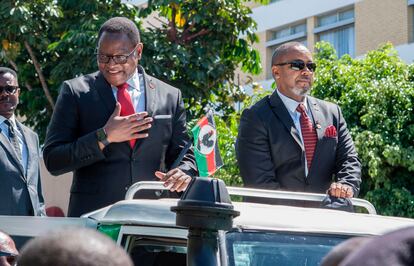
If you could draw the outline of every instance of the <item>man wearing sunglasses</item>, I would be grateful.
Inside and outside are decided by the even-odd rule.
[[[147,180],[163,180],[165,186],[170,187],[170,191],[181,191],[186,188],[192,176],[197,173],[192,149],[185,149],[186,145],[190,142],[186,127],[186,116],[181,94],[179,90],[147,74],[138,63],[141,58],[143,48],[137,27],[131,20],[121,17],[116,17],[105,22],[99,31],[96,55],[99,71],[70,80],[63,83],[48,130],[44,150],[44,156],[46,167],[52,174],[59,175],[70,171],[74,172],[68,215],[77,216],[124,199],[126,191],[135,182]],[[137,196],[141,197],[161,197],[160,192],[148,191]]]
[[[357,196],[361,179],[361,165],[356,153],[354,145],[340,109],[337,105],[308,96],[312,87],[316,65],[309,50],[300,43],[291,42],[282,45],[275,50],[272,59],[272,74],[277,86],[274,92],[243,112],[241,118],[236,146],[236,152],[240,170],[245,186],[267,189],[298,191],[320,193],[328,191],[329,195],[340,198],[347,198]]]
[[[19,102],[19,95],[20,91],[16,72],[9,68],[4,67],[0,67],[0,185],[0,215],[41,216],[45,215],[44,201],[41,188],[39,160],[40,157],[38,135],[18,121],[15,115],[15,111]]]
[[[16,259],[19,253],[13,240],[9,235],[4,232],[0,231],[0,266],[11,266],[16,265]]]

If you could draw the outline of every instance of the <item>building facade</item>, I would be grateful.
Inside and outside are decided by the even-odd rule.
[[[304,44],[312,51],[316,42],[324,40],[332,44],[339,56],[346,54],[356,57],[362,56],[371,50],[376,49],[381,43],[390,42],[394,45],[402,59],[411,64],[414,60],[414,0],[273,0],[267,5],[258,5],[254,3],[250,3],[253,12],[252,16],[257,23],[257,31],[260,41],[255,48],[260,52],[263,68],[263,72],[258,76],[253,77],[253,80],[262,83],[266,89],[272,81],[271,70],[271,59],[274,49],[278,46],[289,41],[298,41]]]

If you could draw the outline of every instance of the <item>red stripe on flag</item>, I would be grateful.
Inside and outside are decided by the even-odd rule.
[[[214,148],[211,153],[207,155],[206,154],[207,166],[209,174],[214,172],[216,168],[215,155],[215,153]]]
[[[204,117],[197,122],[197,125],[200,126],[200,129],[203,125],[207,125],[208,124],[208,120],[206,116]]]

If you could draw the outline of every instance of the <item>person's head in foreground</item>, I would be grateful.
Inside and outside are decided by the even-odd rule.
[[[112,240],[106,236],[98,232],[88,229],[71,228],[65,230],[53,232],[47,235],[35,238],[29,241],[23,248],[17,262],[19,266],[74,266],[134,266],[127,253]]]
[[[362,246],[356,251],[347,256],[340,266],[405,266],[414,265],[414,227],[410,227],[388,233],[374,238],[366,244]]]
[[[341,243],[333,248],[323,259],[321,263],[321,266],[338,266],[347,256],[372,239],[372,238],[367,236],[365,237],[353,237],[346,240]]]
[[[14,265],[15,260],[17,255],[18,255],[18,251],[12,238],[7,234],[1,231],[0,232],[0,266],[9,266]]]

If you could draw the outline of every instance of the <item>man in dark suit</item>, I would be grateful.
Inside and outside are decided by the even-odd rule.
[[[185,148],[189,141],[186,126],[186,116],[181,94],[179,90],[146,74],[142,67],[138,65],[143,49],[138,30],[135,24],[127,18],[117,17],[109,20],[102,25],[98,37],[97,58],[99,71],[70,80],[63,83],[48,130],[44,150],[44,158],[47,169],[54,175],[62,174],[70,171],[74,172],[68,215],[77,216],[123,199],[126,191],[134,182],[146,180],[163,180],[165,186],[170,187],[170,191],[181,191],[186,188],[192,176],[197,173],[192,149]],[[137,196],[146,197],[161,196],[152,191]]]
[[[17,120],[14,113],[19,102],[19,95],[20,91],[16,72],[11,69],[4,67],[0,67],[0,171],[0,215],[26,215],[35,216],[45,215],[44,201],[41,188],[39,161],[39,142],[36,134]]]
[[[272,73],[278,88],[268,97],[263,98],[257,103],[244,111],[241,117],[238,136],[236,144],[236,152],[240,170],[245,186],[267,189],[324,193],[329,189],[330,196],[345,198],[357,196],[361,179],[361,165],[356,153],[354,145],[339,106],[307,95],[312,87],[314,72],[316,66],[308,49],[298,42],[291,42],[282,45],[275,50],[272,59]]]

